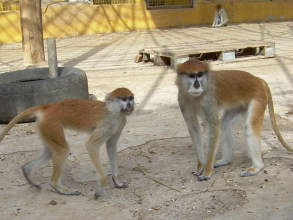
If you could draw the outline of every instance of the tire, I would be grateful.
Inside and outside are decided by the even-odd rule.
[[[0,123],[7,123],[15,117],[19,113],[31,107],[38,105],[48,104],[60,101],[67,98],[89,99],[87,78],[85,72],[77,68],[65,67],[58,67],[58,73],[59,77],[50,79],[49,76],[49,68],[39,68],[8,72],[0,74]],[[34,119],[25,119],[19,122],[29,122],[34,121]]]

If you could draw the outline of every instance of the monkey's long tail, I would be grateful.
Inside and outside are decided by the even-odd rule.
[[[26,110],[20,113],[12,119],[9,123],[3,130],[0,135],[0,142],[2,141],[5,136],[16,123],[22,119],[26,117],[33,117],[38,110],[39,110],[39,106],[35,106],[37,107],[33,107]]]
[[[269,87],[267,83],[265,82],[264,82],[268,97],[268,106],[270,117],[274,131],[277,137],[280,142],[288,151],[293,152],[293,148],[290,147],[284,140],[281,134],[280,133],[276,120],[274,110],[273,102],[271,92]]]

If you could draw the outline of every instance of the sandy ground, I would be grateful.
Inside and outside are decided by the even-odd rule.
[[[293,147],[293,139],[291,133],[293,126],[291,111],[292,105],[293,60],[291,49],[293,45],[293,23],[287,22],[280,23],[249,24],[238,24],[216,29],[205,27],[189,27],[95,35],[57,40],[57,46],[59,66],[72,66],[85,70],[88,76],[90,93],[102,100],[107,92],[122,86],[127,87],[135,93],[136,108],[134,114],[128,117],[128,122],[119,141],[118,156],[120,179],[128,183],[130,187],[123,189],[114,188],[111,178],[109,162],[104,147],[101,153],[104,169],[107,175],[107,183],[104,195],[97,200],[93,199],[97,177],[84,147],[88,136],[78,132],[66,131],[68,142],[72,148],[62,181],[66,186],[81,190],[83,195],[75,196],[60,195],[53,191],[49,185],[52,168],[51,162],[35,171],[34,178],[42,183],[42,190],[31,188],[27,183],[20,169],[21,165],[35,156],[40,148],[41,142],[37,136],[34,123],[16,125],[2,141],[0,147],[0,207],[1,219],[127,219],[250,219],[292,219],[293,154],[285,150],[278,141],[272,129],[267,111],[262,134],[262,151],[265,168],[257,175],[245,178],[239,177],[240,171],[250,166],[251,162],[247,155],[242,124],[238,125],[235,130],[234,162],[227,166],[215,169],[210,181],[200,182],[191,174],[196,164],[196,154],[177,103],[177,89],[174,83],[176,75],[171,68],[155,66],[151,63],[134,63],[133,59],[139,50],[150,46],[165,46],[183,43],[210,42],[215,40],[244,39],[276,42],[276,58],[251,60],[237,62],[211,62],[212,69],[238,69],[248,71],[266,80],[271,87],[279,126],[284,138]],[[0,45],[0,73],[27,67],[22,64],[21,43]]]

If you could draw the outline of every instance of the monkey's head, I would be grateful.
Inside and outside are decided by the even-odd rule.
[[[200,96],[204,91],[204,89],[207,84],[208,74],[210,70],[208,64],[200,61],[194,58],[191,58],[183,63],[182,63],[177,66],[177,78],[176,83],[181,91],[186,92],[193,96]]]
[[[105,101],[108,107],[111,105],[111,107],[113,107],[112,105],[115,105],[115,109],[117,106],[121,112],[127,115],[130,115],[134,109],[134,95],[129,89],[125,88],[118,88],[106,95]],[[113,108],[110,109],[114,110],[113,109]]]
[[[221,4],[217,4],[216,7],[217,12],[218,11],[221,10],[222,6]]]

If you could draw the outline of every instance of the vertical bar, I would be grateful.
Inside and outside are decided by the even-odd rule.
[[[48,56],[49,72],[50,78],[54,78],[58,77],[58,69],[57,60],[56,43],[55,38],[47,38],[47,46]]]
[[[23,59],[24,63],[29,64],[34,64],[39,63],[45,61],[44,45],[43,38],[42,16],[41,1],[39,0],[19,0],[20,10],[20,17],[22,36],[23,55]],[[10,2],[8,1],[0,1],[1,3]]]

